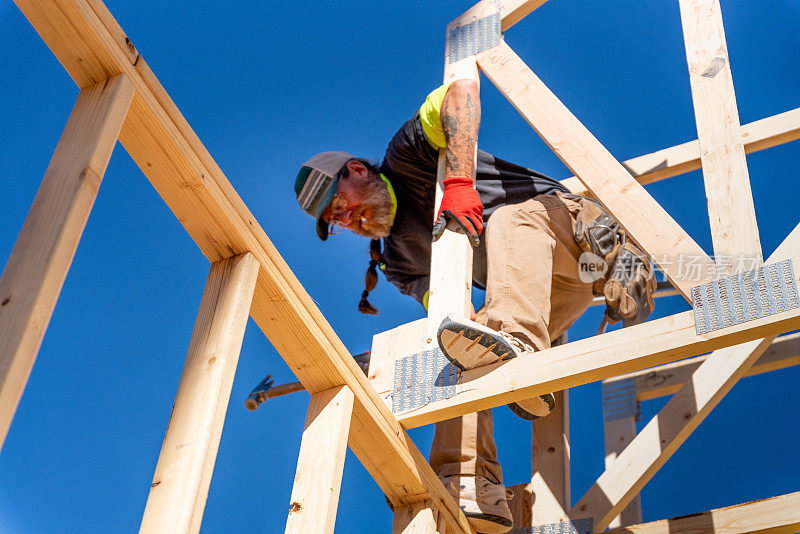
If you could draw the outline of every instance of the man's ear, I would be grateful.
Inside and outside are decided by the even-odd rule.
[[[357,176],[365,178],[368,176],[368,170],[366,166],[362,163],[356,160],[350,160],[346,165],[348,172],[349,176]]]

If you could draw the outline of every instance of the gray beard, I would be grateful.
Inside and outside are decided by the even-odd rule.
[[[360,228],[353,230],[357,234],[368,238],[375,239],[388,236],[391,230],[394,218],[392,211],[393,207],[392,201],[386,183],[376,174],[371,174],[370,179],[365,186],[362,192],[362,201],[361,203],[364,208],[369,207],[372,213],[371,222],[371,227],[368,231]],[[357,216],[360,217],[362,213],[358,213]]]

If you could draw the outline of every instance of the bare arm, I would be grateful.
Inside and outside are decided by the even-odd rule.
[[[440,118],[446,141],[446,177],[457,176],[472,177],[477,138],[480,122],[480,100],[478,84],[474,80],[462,79],[454,82],[449,86],[442,103]]]

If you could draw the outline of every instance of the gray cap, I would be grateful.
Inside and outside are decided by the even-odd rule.
[[[344,165],[355,157],[343,151],[328,151],[316,155],[303,164],[297,176],[295,184],[295,191],[297,199],[302,209],[308,214],[317,220],[317,234],[322,241],[326,240],[328,235],[328,223],[322,220],[321,216],[331,201],[338,188],[339,173]]]

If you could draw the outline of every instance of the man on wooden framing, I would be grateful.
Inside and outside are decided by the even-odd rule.
[[[448,317],[439,328],[439,345],[449,360],[464,370],[546,349],[586,310],[594,295],[606,294],[608,319],[612,322],[639,323],[652,311],[655,282],[649,262],[594,200],[569,194],[558,181],[475,149],[480,119],[479,89],[474,80],[458,80],[433,90],[413,117],[402,126],[391,141],[380,167],[344,152],[322,152],[305,163],[296,177],[295,190],[300,206],[317,221],[317,235],[323,240],[343,228],[371,239],[371,262],[359,309],[365,313],[377,313],[366,297],[377,281],[377,266],[404,294],[412,296],[427,309],[432,238],[438,238],[451,220],[469,237],[474,249],[473,285],[486,290],[486,302],[470,320]],[[484,411],[437,423],[430,458],[431,465],[479,532],[507,532],[512,524],[494,441],[491,410]],[[508,406],[518,415],[528,420],[548,415],[555,405],[552,393]],[[439,150],[446,150],[444,193],[437,217],[433,219]]]

